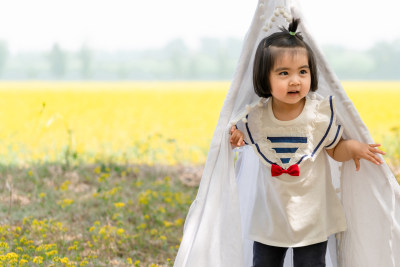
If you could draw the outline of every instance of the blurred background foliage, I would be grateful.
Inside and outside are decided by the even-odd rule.
[[[6,41],[0,41],[0,79],[7,80],[126,80],[228,80],[232,78],[241,49],[242,40],[233,38],[218,39],[214,38],[202,38],[197,47],[192,47],[185,43],[183,39],[178,38],[171,41],[161,48],[155,49],[104,51],[94,49],[84,43],[79,50],[75,51],[64,49],[62,44],[56,43],[47,51],[36,51],[11,53]],[[398,80],[400,76],[400,39],[390,42],[379,42],[366,50],[356,50],[337,45],[327,45],[321,47],[323,51],[334,70],[341,80]]]

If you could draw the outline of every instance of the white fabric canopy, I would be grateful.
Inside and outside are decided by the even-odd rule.
[[[258,171],[259,160],[250,147],[241,148],[235,166],[234,155],[229,140],[229,128],[238,121],[246,111],[246,105],[253,103],[259,99],[253,90],[252,79],[253,60],[256,48],[260,40],[274,32],[282,25],[286,27],[293,16],[302,20],[298,30],[315,53],[319,74],[319,87],[317,93],[324,97],[334,95],[336,99],[337,119],[344,129],[343,138],[354,139],[367,143],[373,143],[372,138],[354,106],[347,96],[336,76],[330,68],[321,52],[307,31],[307,25],[295,1],[275,0],[263,0],[258,3],[255,15],[244,41],[243,48],[233,80],[225,100],[209,151],[198,193],[190,208],[185,224],[183,237],[174,266],[203,267],[226,266],[233,267],[252,266],[252,241],[247,239],[244,234],[248,226],[249,212],[255,184],[251,182],[251,171]],[[360,171],[356,172],[354,162],[350,161],[341,164],[330,160],[333,183],[341,199],[345,212],[348,231],[329,237],[328,249],[326,257],[328,266],[359,267],[400,267],[400,186],[386,164],[378,166],[363,160]],[[285,259],[285,267],[292,266],[290,250]]]

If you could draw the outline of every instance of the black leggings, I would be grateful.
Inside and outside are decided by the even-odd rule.
[[[293,255],[294,267],[325,267],[325,258],[327,245],[327,241],[319,243],[310,245],[302,247],[297,247],[293,248]],[[284,247],[279,247],[271,246],[254,241],[253,250],[253,267],[283,267],[285,255],[288,248]]]

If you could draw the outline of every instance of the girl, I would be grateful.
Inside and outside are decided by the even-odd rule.
[[[317,100],[314,92],[318,89],[317,67],[314,54],[297,29],[300,19],[293,19],[287,30],[283,28],[279,31],[261,40],[256,51],[253,70],[253,83],[255,92],[260,98],[268,99],[249,109],[245,118],[232,128],[230,141],[233,147],[239,147],[247,144],[251,146],[261,162],[261,170],[255,179],[257,189],[250,220],[250,229],[248,236],[254,241],[253,250],[253,267],[274,267],[283,266],[285,254],[289,246],[293,248],[294,267],[309,266],[317,267],[324,266],[328,237],[332,234],[347,230],[343,208],[335,192],[327,162],[326,153],[335,160],[342,162],[354,159],[357,172],[360,168],[360,159],[365,159],[379,166],[382,162],[377,154],[385,154],[377,148],[380,144],[368,144],[353,140],[345,140],[341,138],[343,128],[336,124],[336,113],[333,96]]]
[[[271,260],[269,256],[277,254],[279,259],[272,259],[282,266],[282,255],[286,252],[284,267],[293,267],[293,257],[298,266],[305,262],[310,266],[323,265],[323,254],[326,249],[326,265],[330,267],[353,267],[400,266],[400,187],[386,163],[378,165],[382,153],[377,149],[378,145],[367,145],[373,142],[367,128],[305,26],[301,24],[301,32],[308,47],[296,31],[297,24],[291,17],[303,17],[297,1],[285,0],[258,0],[254,18],[244,39],[242,51],[230,88],[224,102],[211,143],[197,195],[187,214],[181,243],[174,263],[174,267],[247,267]],[[234,149],[240,150],[236,163],[232,146],[242,146]],[[282,25],[288,25],[291,21],[289,31],[278,29]],[[344,162],[336,162],[328,154]],[[361,158],[367,158],[359,168]],[[347,159],[355,159],[357,172],[353,162]],[[314,92],[318,87],[318,95]]]

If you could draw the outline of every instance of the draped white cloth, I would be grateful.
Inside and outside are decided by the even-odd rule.
[[[344,129],[343,138],[354,139],[367,143],[374,143],[367,128],[319,49],[308,32],[306,22],[295,0],[260,0],[249,30],[245,38],[243,48],[231,86],[226,97],[212,141],[197,195],[190,208],[185,222],[184,233],[174,266],[203,267],[247,267],[252,265],[252,241],[245,237],[249,223],[249,212],[255,188],[251,181],[252,173],[258,171],[259,160],[250,146],[239,149],[239,156],[235,165],[233,152],[229,140],[229,128],[244,116],[247,105],[258,100],[258,96],[254,92],[252,82],[253,61],[256,48],[261,39],[277,30],[282,25],[286,27],[292,16],[302,20],[298,30],[315,53],[319,74],[319,87],[317,92],[324,97],[334,95],[336,99],[337,119]],[[363,160],[360,171],[356,172],[354,162],[337,163],[330,159],[332,177],[332,181],[341,199],[345,212],[348,231],[328,237],[327,266],[357,267],[400,267],[400,186],[386,164],[378,166]],[[290,250],[285,259],[285,267],[292,266]]]

